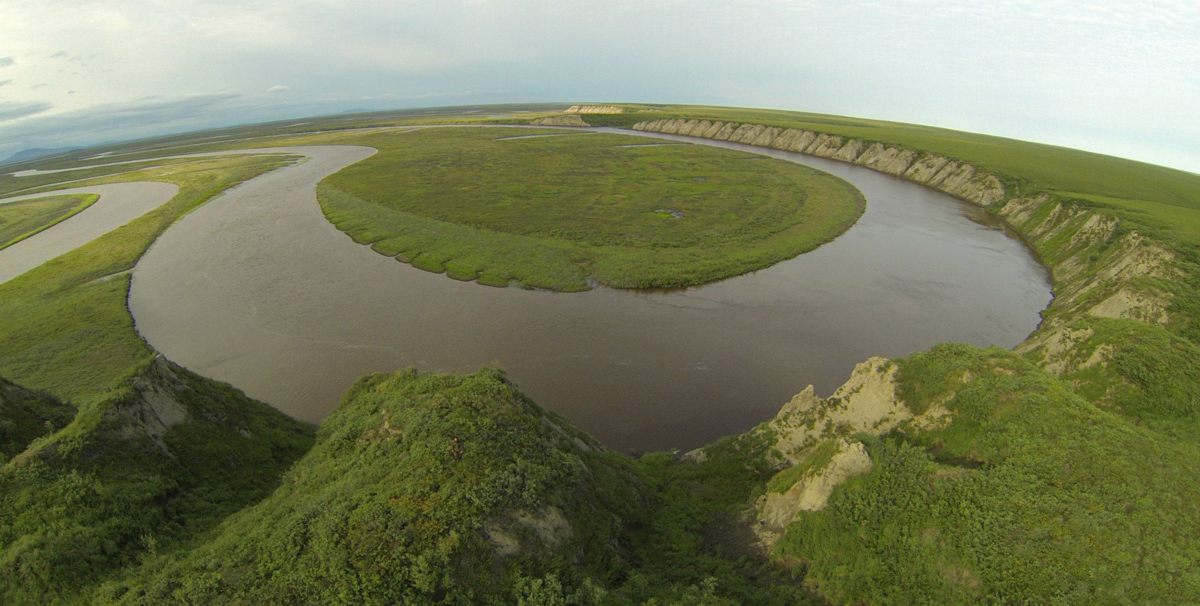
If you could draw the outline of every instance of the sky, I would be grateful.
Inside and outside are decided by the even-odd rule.
[[[492,103],[599,101],[709,104],[790,109],[927,124],[1068,146],[1200,172],[1200,0],[637,0],[98,0],[0,0],[0,160],[22,149],[80,146],[212,127],[358,110]]]

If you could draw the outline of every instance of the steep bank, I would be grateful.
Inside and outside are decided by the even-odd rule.
[[[1195,262],[1163,243],[1139,233],[1139,227],[1082,200],[1043,191],[1023,191],[1021,176],[999,174],[956,159],[903,146],[883,144],[800,129],[704,120],[665,119],[637,122],[630,128],[640,131],[716,139],[801,153],[852,163],[932,187],[987,209],[1020,234],[1051,272],[1055,283],[1055,299],[1043,315],[1045,322],[1018,351],[1029,352],[1047,368],[1063,374],[1085,369],[1105,358],[1111,360],[1125,344],[1119,339],[1094,340],[1085,348],[1062,347],[1064,341],[1079,341],[1082,334],[1095,337],[1096,331],[1087,327],[1096,318],[1127,320],[1159,326],[1177,335],[1195,337],[1200,306],[1194,300]],[[1075,359],[1080,351],[1088,352],[1084,359]]]

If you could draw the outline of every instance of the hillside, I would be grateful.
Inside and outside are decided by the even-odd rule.
[[[226,386],[201,378],[158,358],[135,369],[125,381],[96,404],[83,407],[64,428],[37,439],[0,469],[0,600],[6,603],[76,602],[89,595],[95,583],[156,554],[178,550],[234,512],[263,497],[278,484],[281,474],[312,444],[312,429]],[[6,384],[6,393],[22,391]],[[5,403],[6,420],[12,408]]]
[[[712,598],[701,586],[711,571],[694,568],[701,554],[661,552],[647,541],[646,530],[676,510],[657,502],[654,477],[625,456],[612,452],[522,395],[499,371],[487,370],[471,375],[424,375],[410,371],[364,377],[348,392],[340,409],[322,424],[315,447],[285,475],[281,486],[268,499],[231,517],[212,540],[181,558],[152,561],[121,597],[127,603],[282,603],[461,604],[494,603],[574,604],[639,603],[649,597],[695,600]],[[743,586],[744,595],[770,599],[773,593]],[[656,565],[675,564],[669,576],[656,574]],[[694,541],[700,537],[682,529],[676,538]]]
[[[26,449],[35,439],[54,432],[70,423],[76,412],[73,406],[50,395],[29,390],[0,378],[0,465]]]

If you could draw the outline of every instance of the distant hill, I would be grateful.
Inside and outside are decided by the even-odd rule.
[[[0,162],[0,164],[8,164],[23,161],[74,151],[81,148],[71,147],[66,147],[62,148],[34,148],[23,150]]]

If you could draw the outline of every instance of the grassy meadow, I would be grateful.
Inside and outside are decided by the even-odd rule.
[[[607,286],[630,288],[689,286],[745,273],[797,255],[836,237],[856,220],[865,206],[860,192],[836,178],[802,166],[742,153],[687,145],[639,146],[644,140],[616,135],[486,128],[433,128],[361,138],[381,152],[322,181],[318,192],[327,217],[356,240],[424,270],[447,273],[452,278],[499,286],[515,281],[526,287],[568,291],[587,290],[589,278]]]

